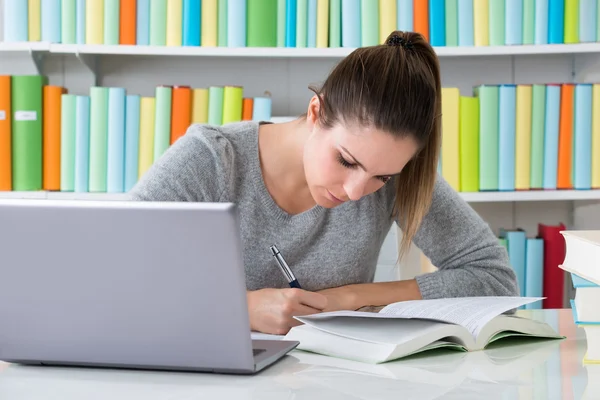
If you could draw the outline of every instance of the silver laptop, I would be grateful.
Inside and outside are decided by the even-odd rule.
[[[25,364],[91,366],[252,374],[280,359],[297,346],[298,342],[278,340],[252,340],[247,309],[245,279],[237,207],[230,203],[166,203],[118,201],[30,200],[2,199],[0,203],[0,360]]]

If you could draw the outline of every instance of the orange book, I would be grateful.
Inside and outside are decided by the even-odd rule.
[[[170,143],[172,144],[180,137],[184,135],[191,122],[191,98],[192,92],[190,86],[174,86],[172,93],[171,129]]]
[[[572,176],[572,147],[573,125],[574,85],[575,84],[562,84],[561,92],[560,107],[559,138],[557,177],[557,189],[573,189]]]
[[[242,108],[242,120],[244,121],[248,121],[252,120],[253,114],[253,98],[245,98],[243,99]]]
[[[136,45],[136,0],[120,0],[120,7],[119,38],[119,43],[122,45]]]
[[[422,34],[425,40],[429,41],[429,32],[428,9],[428,0],[413,0],[413,31]]]
[[[47,85],[43,87],[43,109],[42,113],[43,125],[43,190],[60,190],[60,178],[61,172],[60,168],[61,160],[61,95],[66,92],[65,88],[58,86]]]
[[[12,186],[11,147],[11,78],[8,74],[0,77],[0,191],[8,191],[12,190]]]

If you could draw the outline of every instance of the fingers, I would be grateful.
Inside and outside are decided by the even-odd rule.
[[[308,291],[300,289],[290,289],[287,291],[287,295],[291,300],[296,301],[301,304],[317,310],[317,312],[324,310],[327,306],[327,298],[325,295],[315,292]]]

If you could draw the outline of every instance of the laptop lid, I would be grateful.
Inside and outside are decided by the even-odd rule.
[[[164,202],[17,200],[0,199],[0,359],[7,361],[177,369],[220,370],[252,370],[254,366],[247,311],[245,279],[236,206],[229,203],[170,203]]]

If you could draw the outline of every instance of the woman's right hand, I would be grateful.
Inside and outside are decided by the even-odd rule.
[[[277,289],[267,288],[254,291],[247,291],[248,308],[251,330],[271,334],[285,335],[291,327],[302,324],[292,317],[318,313],[327,307],[327,297],[318,293],[295,288]]]

